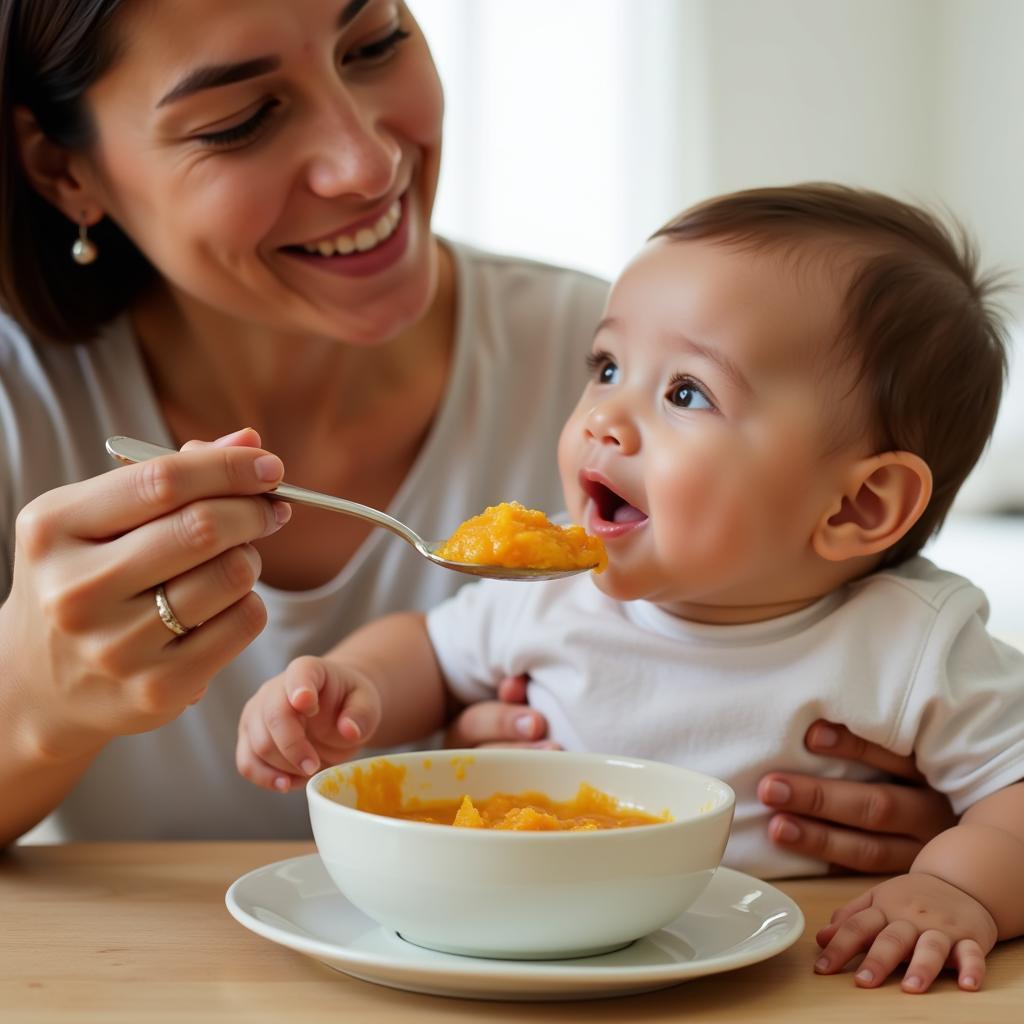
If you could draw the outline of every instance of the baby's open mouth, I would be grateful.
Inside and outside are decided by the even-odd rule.
[[[581,477],[581,486],[588,497],[593,501],[600,519],[610,523],[625,524],[642,522],[648,518],[646,513],[632,505],[622,496],[605,484],[597,480]]]

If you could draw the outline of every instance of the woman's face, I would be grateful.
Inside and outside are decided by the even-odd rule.
[[[429,226],[439,167],[443,103],[440,86],[425,40],[403,3],[389,0],[140,0],[128,7],[117,26],[119,58],[86,95],[99,133],[97,143],[84,159],[83,174],[104,207],[165,277],[174,292],[242,320],[277,330],[315,333],[359,344],[388,339],[423,315],[435,293],[436,257]]]

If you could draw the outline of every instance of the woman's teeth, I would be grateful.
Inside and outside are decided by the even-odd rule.
[[[302,247],[308,253],[329,257],[337,255],[346,255],[356,252],[366,252],[376,247],[388,239],[394,232],[401,218],[401,204],[397,199],[374,225],[360,229],[352,235],[342,234],[331,240],[325,240],[315,244],[307,244]]]

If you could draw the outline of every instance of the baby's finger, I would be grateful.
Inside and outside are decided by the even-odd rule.
[[[903,962],[911,955],[919,935],[918,929],[908,921],[901,920],[891,922],[877,935],[855,976],[855,983],[861,987],[877,987]]]
[[[850,917],[869,907],[872,901],[871,890],[865,890],[849,902],[833,911],[829,923],[817,931],[815,938],[817,944],[823,948],[830,942],[832,937],[842,924]]]
[[[952,949],[952,941],[948,935],[936,929],[928,929],[922,933],[917,941],[911,960],[903,979],[901,987],[906,992],[921,993],[927,990],[946,964]]]
[[[981,987],[986,971],[986,963],[984,954],[979,944],[974,939],[962,939],[955,944],[951,958],[952,964],[958,971],[958,983],[960,988],[969,991],[976,991]]]
[[[351,688],[345,697],[341,712],[338,716],[336,726],[338,733],[343,740],[353,743],[364,743],[376,730],[380,720],[380,706],[378,692],[370,686],[356,686]]]
[[[273,765],[269,764],[257,755],[248,732],[243,725],[240,729],[236,749],[236,767],[242,777],[262,788],[276,792],[287,792],[292,788],[293,779],[301,783],[302,779],[296,779],[289,773]]]
[[[244,730],[247,735],[249,745],[256,759],[282,774],[299,776],[301,772],[299,766],[292,764],[279,748],[267,725],[267,712],[262,700],[250,713],[248,704],[243,714],[244,720],[240,725],[240,733]],[[289,712],[293,717],[295,712]]]
[[[855,914],[840,925],[816,961],[814,967],[817,973],[834,973],[840,970],[855,956],[868,948],[887,923],[885,915],[876,907],[871,907]]]
[[[319,695],[328,680],[328,673],[324,662],[318,658],[310,656],[295,658],[287,667],[284,678],[284,685],[288,701],[294,710],[308,717],[314,716],[319,711]]]
[[[303,718],[291,706],[287,695],[282,688],[275,687],[268,695],[263,708],[263,721],[271,742],[278,755],[267,758],[263,751],[256,751],[267,760],[287,770],[289,774],[310,776],[319,769],[320,761],[316,750],[308,738]]]

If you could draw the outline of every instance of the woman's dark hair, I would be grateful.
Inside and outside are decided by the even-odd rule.
[[[90,232],[102,255],[88,267],[75,264],[69,253],[79,230],[62,212],[36,192],[26,176],[18,150],[13,112],[20,106],[29,109],[48,140],[68,150],[86,150],[94,142],[95,130],[83,94],[111,64],[117,52],[112,20],[126,0],[0,0],[0,206],[0,305],[34,339],[80,343],[93,337],[102,325],[124,310],[155,273],[146,259],[108,216]]]
[[[710,199],[680,214],[652,236],[678,240],[711,239],[757,251],[807,252],[811,258],[835,256],[851,269],[842,308],[845,321],[835,342],[841,357],[854,361],[877,452],[900,450],[916,454],[928,464],[933,476],[933,496],[919,520],[883,557],[881,566],[895,564],[915,554],[941,525],[960,486],[984,450],[994,427],[1007,372],[1007,335],[992,299],[1001,279],[979,272],[975,246],[955,220],[949,224],[926,210],[876,192],[823,183],[749,190]]]

